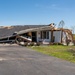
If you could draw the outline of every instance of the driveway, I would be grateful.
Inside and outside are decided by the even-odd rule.
[[[67,61],[62,60],[57,58],[45,55],[30,49],[28,49],[28,48],[15,45],[10,45],[5,46],[0,46],[0,75],[75,75],[75,64],[71,63]]]

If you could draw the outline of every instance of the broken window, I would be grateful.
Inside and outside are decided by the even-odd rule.
[[[41,39],[49,39],[49,31],[41,31]]]
[[[42,34],[42,30],[41,33],[41,39],[43,39]]]
[[[43,39],[46,39],[46,31],[43,31]]]
[[[46,34],[47,39],[49,39],[49,31],[47,31]]]

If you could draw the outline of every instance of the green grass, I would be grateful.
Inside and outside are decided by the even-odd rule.
[[[70,61],[75,63],[75,54],[74,56],[75,52],[75,51],[72,50],[75,50],[75,46],[66,46],[58,45],[54,45],[52,46],[38,46],[30,47],[33,49],[39,52],[52,56],[60,58],[66,60]]]

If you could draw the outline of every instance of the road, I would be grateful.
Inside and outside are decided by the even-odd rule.
[[[59,59],[54,57],[48,56],[43,54],[27,48],[25,47],[18,46],[14,45],[16,46],[10,45],[12,46],[7,45],[9,46],[0,46],[0,75],[75,75],[75,65],[74,63],[70,63],[70,62]]]

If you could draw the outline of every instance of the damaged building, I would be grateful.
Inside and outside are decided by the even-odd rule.
[[[15,26],[1,27],[0,30],[0,43],[16,43],[25,42],[23,43],[28,42],[41,42],[43,44],[58,43],[66,44],[69,40],[69,42],[73,42],[73,40],[72,31],[68,29],[58,28],[55,27],[53,23],[52,23],[48,25],[29,25],[19,26]]]

